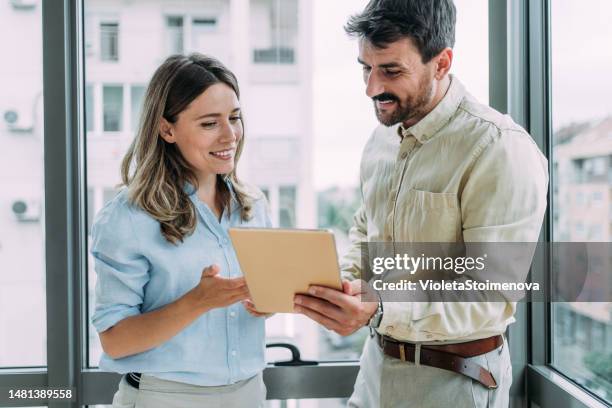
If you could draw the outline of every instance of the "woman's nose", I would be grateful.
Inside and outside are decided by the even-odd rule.
[[[239,137],[239,131],[233,125],[228,123],[223,129],[221,136],[221,140],[225,142],[231,142],[236,141]]]

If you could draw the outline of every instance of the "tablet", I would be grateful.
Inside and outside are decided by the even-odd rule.
[[[342,286],[335,242],[333,232],[325,230],[271,229],[249,228],[229,228],[229,234],[253,301],[258,311],[266,313],[293,312],[295,293],[306,293],[310,285],[320,285],[341,290]]]

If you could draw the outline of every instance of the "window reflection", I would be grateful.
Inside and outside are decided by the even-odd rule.
[[[39,2],[28,5],[3,0],[0,4],[0,15],[2,19],[0,26],[0,54],[4,56],[0,65],[0,183],[0,368],[35,366],[47,365],[46,344],[45,241],[44,237],[45,215],[44,154],[42,52],[42,8]]]
[[[555,241],[578,242],[610,242],[612,237],[612,111],[609,104],[609,94],[603,90],[612,89],[612,81],[607,73],[612,67],[612,56],[608,53],[598,53],[598,49],[607,45],[606,39],[612,36],[609,20],[612,16],[612,4],[604,0],[591,1],[587,10],[581,2],[567,0],[551,1],[551,17],[553,122],[552,193],[553,237]],[[553,303],[553,364],[563,373],[607,401],[612,400],[612,304],[608,302]],[[612,260],[608,249],[605,255],[590,260],[601,270],[609,271]],[[588,41],[582,41],[574,35],[577,31],[588,37]],[[612,280],[609,274],[603,279],[612,291]],[[585,58],[589,59],[589,64],[584,64]]]

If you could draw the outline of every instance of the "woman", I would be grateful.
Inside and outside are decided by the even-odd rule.
[[[264,405],[265,389],[261,374],[265,364],[264,320],[248,300],[248,290],[227,232],[230,226],[270,226],[263,195],[239,182],[235,168],[244,144],[244,137],[237,80],[233,74],[217,60],[198,54],[187,56],[171,56],[157,69],[147,89],[139,130],[122,163],[122,178],[125,188],[98,214],[92,230],[92,251],[97,275],[95,312],[91,320],[99,334],[104,353],[99,364],[104,370],[130,374],[123,376],[112,407],[255,407]]]

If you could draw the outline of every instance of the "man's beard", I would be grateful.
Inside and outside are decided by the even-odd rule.
[[[386,93],[378,95],[373,98],[376,116],[380,123],[388,127],[392,126],[398,123],[421,117],[426,113],[425,109],[431,100],[433,91],[433,83],[426,78],[420,85],[418,94],[413,97],[408,97],[404,100],[400,100],[397,95]],[[396,109],[389,115],[385,115],[381,113],[376,105],[376,100],[393,99],[396,103]]]

